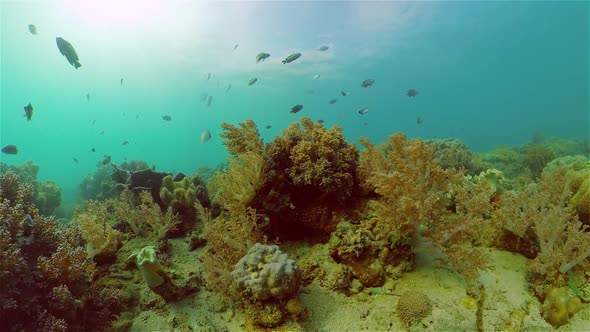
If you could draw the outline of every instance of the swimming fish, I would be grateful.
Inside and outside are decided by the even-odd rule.
[[[123,78],[121,78],[120,81],[120,85],[123,86]]]
[[[317,74],[313,76],[313,79],[316,80],[320,78],[320,74]]]
[[[369,109],[368,108],[364,108],[358,111],[359,114],[364,115],[364,114],[368,113]]]
[[[88,93],[87,92],[86,97],[87,101],[90,101],[90,94]]]
[[[165,115],[161,117],[163,118],[162,119],[165,121],[171,121],[172,117],[169,115]]]
[[[207,102],[207,106],[209,107],[211,106],[212,98],[214,97],[210,96],[209,95]]]
[[[96,149],[95,148],[91,148],[91,152],[96,152]]]
[[[313,94],[316,92],[314,90],[310,89],[305,91],[307,92],[305,93],[309,94]]]
[[[208,81],[211,77],[211,73],[208,73],[207,79]]]
[[[100,135],[104,135],[105,131],[103,129],[100,134]]]
[[[126,140],[125,139],[122,143],[122,145],[127,145],[130,143]]]
[[[81,66],[78,56],[75,50],[71,44],[67,41],[61,37],[57,37],[56,40],[57,45],[59,50],[61,54],[67,58],[68,62],[72,65],[77,69]]]
[[[208,130],[204,130],[201,134],[200,140],[202,144],[203,144],[209,141],[211,138],[212,137],[210,131]]]
[[[293,107],[292,108],[290,112],[291,113],[295,114],[296,113],[302,110],[303,106],[303,105],[298,104]]]
[[[97,120],[93,120],[92,125],[94,125],[96,121]]]
[[[102,161],[103,166],[104,165],[108,164],[111,160],[111,156],[107,155],[105,155]]]
[[[423,118],[420,116],[418,116],[416,122],[418,125],[422,124],[423,122]]]
[[[203,103],[204,102],[207,100],[208,95],[209,94],[205,92],[200,95],[200,99]]]
[[[265,128],[268,129],[272,128],[272,126],[270,125],[266,125]]]
[[[35,25],[33,24],[29,24],[28,27],[28,29],[32,35],[37,35],[37,29]]]
[[[235,44],[235,45],[232,51],[233,52],[238,48],[238,44]]]
[[[296,60],[300,57],[301,57],[301,53],[294,53],[290,55],[282,61],[283,64],[290,63]]]
[[[231,83],[229,83],[227,88],[226,91],[227,93],[231,88]]]
[[[1,151],[6,154],[16,154],[18,153],[18,149],[17,146],[13,145],[5,145],[7,146],[3,147]]]
[[[410,97],[414,97],[418,95],[420,93],[417,90],[413,89],[409,89],[407,92],[407,96]]]
[[[29,104],[24,107],[25,116],[27,119],[27,121],[30,121],[33,115],[33,108],[30,102]]]
[[[350,94],[350,92],[341,91],[341,95],[344,96],[346,96]]]
[[[329,48],[329,47],[324,45],[324,46],[319,47],[318,50],[319,51],[323,51],[321,52],[328,50]]]
[[[325,121],[321,119],[317,120],[318,123],[323,124]]]
[[[271,54],[262,52],[260,53],[256,56],[256,63],[259,63],[260,61],[264,61],[265,59],[270,57],[270,55]]]
[[[331,104],[333,104],[337,102],[337,99],[332,99],[328,102]]]
[[[79,163],[78,159],[76,158],[72,158],[75,163]]]
[[[368,80],[364,80],[361,84],[362,85],[360,86],[365,88],[371,86],[376,81],[373,79],[366,79]]]
[[[248,85],[251,86],[256,83],[258,79],[256,78],[252,78],[248,81]]]

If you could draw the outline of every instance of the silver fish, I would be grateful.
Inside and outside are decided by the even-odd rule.
[[[209,141],[211,138],[212,137],[210,131],[208,130],[204,130],[201,134],[200,140],[203,144]]]
[[[359,114],[364,115],[364,114],[368,113],[369,109],[368,108],[364,108],[358,111]]]

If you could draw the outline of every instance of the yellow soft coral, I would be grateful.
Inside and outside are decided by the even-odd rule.
[[[245,152],[229,160],[230,165],[225,172],[218,172],[210,181],[208,187],[208,191],[212,194],[215,201],[223,206],[236,202],[246,205],[250,204],[255,197],[257,191],[261,186],[264,180],[264,175],[263,171],[264,161],[263,157],[259,154],[254,152]]]
[[[82,236],[86,242],[86,250],[89,256],[93,257],[99,254],[113,254],[117,251],[122,240],[122,233],[112,228],[108,223],[104,215],[96,215],[88,213],[78,213],[75,218],[75,220],[80,230]]]
[[[233,155],[241,154],[249,151],[261,153],[263,148],[262,138],[261,140],[255,122],[249,119],[239,124],[241,128],[235,126],[228,123],[222,123],[222,128],[226,131],[219,135],[225,139],[224,143],[227,147],[229,152]]]
[[[391,135],[381,151],[367,140],[360,141],[368,149],[362,154],[367,154],[376,160],[370,160],[365,157],[361,159],[361,172],[368,183],[381,198],[371,202],[372,215],[369,221],[377,238],[393,243],[403,240],[415,240],[420,225],[439,220],[444,214],[449,213],[446,208],[449,204],[449,191],[453,183],[458,183],[461,179],[461,174],[450,170],[443,170],[434,157],[434,146],[419,140],[407,140],[404,134],[398,133]]]

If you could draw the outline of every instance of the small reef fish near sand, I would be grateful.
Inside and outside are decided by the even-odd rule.
[[[364,108],[358,111],[359,114],[364,115],[364,114],[368,113],[369,109],[368,108]]]
[[[258,79],[256,78],[252,78],[248,81],[248,85],[251,86],[256,83]]]
[[[258,62],[263,61],[271,56],[269,55],[271,54],[262,52],[260,53],[256,56],[256,63],[260,63]]]
[[[25,116],[27,119],[27,121],[31,121],[33,114],[33,108],[30,102],[29,104],[24,107]]]
[[[329,104],[333,104],[337,102],[337,99],[331,99],[329,102]]]
[[[12,154],[15,155],[18,153],[18,149],[16,145],[7,145],[1,149],[2,153],[8,154]]]
[[[165,121],[171,121],[172,119],[173,118],[169,115],[166,115],[162,116],[162,119]]]
[[[28,27],[29,32],[33,35],[37,35],[37,29],[35,25],[33,24],[29,24]]]
[[[211,139],[211,132],[208,130],[204,130],[201,134],[200,140],[202,144],[206,143],[207,142]]]
[[[79,61],[78,55],[73,47],[69,42],[64,39],[60,37],[57,37],[56,40],[57,45],[60,52],[63,56],[65,56],[69,63],[75,67],[76,69],[80,67],[81,65]]]
[[[364,80],[361,84],[361,87],[365,88],[371,86],[376,81],[373,79],[366,79],[368,80]]]
[[[285,64],[290,63],[296,60],[301,57],[302,54],[300,53],[293,53],[283,60],[282,63]]]
[[[410,97],[414,97],[418,95],[420,93],[417,90],[413,89],[409,89],[407,92],[407,96]]]
[[[318,50],[319,51],[323,52],[329,49],[329,47],[324,45],[324,46],[319,47]]]
[[[294,114],[302,110],[303,106],[303,105],[298,104],[298,105],[293,106],[291,109],[290,113],[293,113]]]

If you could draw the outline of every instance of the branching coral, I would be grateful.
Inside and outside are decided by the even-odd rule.
[[[96,201],[86,201],[84,204],[85,208],[85,212],[77,211],[75,218],[75,222],[78,226],[82,235],[86,242],[86,250],[89,256],[93,257],[99,254],[106,256],[114,255],[119,248],[123,237],[122,233],[112,228],[107,222],[110,216],[108,209],[108,203]]]
[[[256,125],[252,120],[249,119],[239,124],[241,128],[235,126],[228,123],[222,123],[222,128],[226,131],[219,135],[225,139],[223,143],[227,146],[229,153],[235,156],[247,152],[261,153],[263,149],[263,143],[258,131]]]
[[[218,172],[210,180],[208,187],[209,192],[213,195],[213,200],[223,206],[227,206],[235,202],[245,205],[249,205],[253,201],[265,178],[263,171],[264,160],[261,154],[249,151],[233,157],[229,160],[230,164],[225,172]]]
[[[360,141],[368,149],[363,153],[368,153],[374,160],[363,158],[360,166],[361,172],[380,197],[376,200],[371,202],[372,215],[369,219],[369,224],[377,239],[382,239],[390,244],[394,244],[400,241],[415,240],[420,225],[438,221],[444,215],[448,213],[447,206],[451,203],[448,194],[452,184],[457,183],[462,175],[451,170],[443,170],[434,158],[434,146],[419,140],[407,140],[404,134],[397,133],[390,136],[383,154],[367,140]]]

